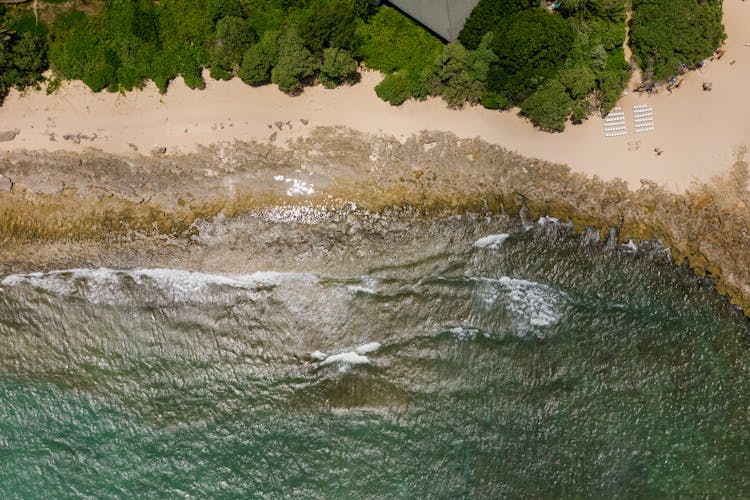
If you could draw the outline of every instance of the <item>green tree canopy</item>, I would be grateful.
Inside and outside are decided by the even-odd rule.
[[[459,42],[454,42],[446,45],[443,51],[436,59],[433,66],[427,72],[425,78],[428,90],[433,95],[440,95],[453,108],[461,107],[466,103],[479,103],[485,92],[490,64],[498,60],[489,47],[493,35],[489,33],[483,39],[476,51],[469,51]]]
[[[42,79],[41,74],[48,67],[46,51],[47,47],[44,29],[35,29],[34,25],[27,26],[24,30],[18,23],[12,28],[0,17],[0,104],[11,88],[15,87],[21,89]]]
[[[579,65],[564,70],[559,73],[559,78],[561,82],[565,87],[570,95],[575,99],[581,99],[586,97],[593,91],[596,86],[596,76],[594,72],[590,67],[583,65]]]
[[[243,57],[242,63],[238,71],[238,76],[246,83],[250,85],[257,86],[267,84],[271,82],[271,72],[273,68],[277,63],[279,56],[278,42],[281,35],[280,31],[268,31],[263,36],[259,42],[248,48]]]
[[[712,54],[713,50],[720,46],[725,37],[722,21],[722,0],[684,0],[677,2],[662,0],[633,0],[633,16],[631,22],[631,44],[633,51],[645,73],[650,74],[657,80],[665,79],[679,72],[682,66],[693,67]]]
[[[496,29],[491,45],[492,51],[497,55],[498,61],[491,66],[489,89],[495,92],[507,94],[513,102],[519,103],[534,92],[537,87],[553,76],[558,68],[562,67],[571,51],[575,39],[574,28],[559,15],[551,14],[545,9],[539,8],[520,12],[511,17]]]
[[[573,107],[574,102],[568,94],[564,85],[558,79],[553,79],[544,84],[543,86],[521,104],[521,112],[531,120],[535,125],[544,130],[554,132],[560,132],[564,130],[566,121],[570,115]]]
[[[319,78],[321,83],[327,88],[333,88],[344,83],[356,81],[359,76],[357,72],[357,63],[348,51],[343,49],[331,47],[324,50],[323,57],[323,62],[320,69]]]
[[[242,56],[249,46],[257,40],[256,36],[245,19],[233,16],[225,16],[217,22],[215,43],[222,48],[233,61],[241,60]]]
[[[295,29],[289,28],[282,33],[278,40],[278,60],[271,72],[271,81],[283,91],[290,94],[299,93],[304,85],[313,78],[319,65],[316,59],[305,46],[303,41]]]
[[[350,50],[354,49],[356,45],[356,19],[361,9],[361,0],[314,0],[310,6],[306,9],[302,18],[299,23],[299,32],[303,39],[306,46],[313,54],[322,55],[323,49],[332,47]]]
[[[211,53],[211,76],[215,78],[228,79],[234,75],[235,68],[240,65],[245,53],[251,44],[256,40],[256,36],[245,19],[233,16],[225,16],[218,21],[216,27],[216,35]]]
[[[474,49],[478,47],[482,39],[485,34],[496,29],[498,25],[502,23],[507,19],[520,11],[527,10],[539,5],[538,0],[480,0],[466,21],[459,36],[459,41],[465,46],[470,49]]]

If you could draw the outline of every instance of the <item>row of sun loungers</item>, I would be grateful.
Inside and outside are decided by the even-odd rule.
[[[655,130],[653,109],[651,106],[643,104],[644,105],[636,105],[633,107],[634,123],[635,133],[638,134],[650,132]]]
[[[625,115],[624,111],[620,107],[616,107],[605,117],[604,124],[604,131],[605,137],[614,137],[623,136],[628,134]],[[633,121],[635,132],[639,134],[655,130],[653,108],[649,105],[645,104],[633,105]]]

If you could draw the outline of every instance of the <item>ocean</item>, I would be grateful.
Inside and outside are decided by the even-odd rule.
[[[196,226],[192,256],[170,268],[80,268],[0,277],[0,490],[1,498],[130,497],[390,498],[615,497],[737,497],[750,492],[750,322],[704,279],[673,265],[659,245],[600,241],[596,232],[575,236],[567,225],[553,219],[526,222],[482,214],[431,216],[414,213],[370,214],[355,208],[336,214],[303,207],[285,207],[230,220],[219,219]]]

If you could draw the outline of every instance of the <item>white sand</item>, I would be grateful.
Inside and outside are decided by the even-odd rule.
[[[206,90],[189,90],[179,78],[171,84],[167,95],[160,95],[151,83],[143,90],[124,94],[92,93],[80,82],[69,82],[49,97],[43,91],[11,92],[0,110],[0,130],[18,129],[22,132],[12,142],[0,143],[0,152],[20,149],[81,151],[91,147],[118,154],[135,154],[129,143],[137,146],[140,154],[149,154],[154,146],[167,146],[168,154],[193,151],[199,146],[238,140],[268,141],[275,132],[278,145],[317,126],[342,125],[366,132],[389,134],[402,139],[424,130],[447,130],[461,137],[478,137],[528,156],[566,164],[579,171],[608,179],[620,177],[636,188],[643,177],[674,190],[683,190],[694,180],[704,180],[726,171],[740,146],[750,143],[750,98],[747,94],[747,84],[750,80],[750,41],[750,1],[724,0],[724,20],[728,36],[722,60],[708,62],[701,70],[687,74],[680,88],[670,94],[663,88],[657,95],[629,94],[619,102],[627,116],[628,134],[622,137],[604,137],[602,118],[595,117],[578,126],[568,126],[563,134],[550,134],[538,131],[513,111],[499,112],[473,107],[458,111],[448,109],[439,98],[393,107],[379,100],[372,89],[382,77],[376,72],[365,72],[361,84],[329,91],[321,87],[307,88],[302,96],[290,98],[272,86],[252,88],[236,79],[225,83],[207,78]],[[637,103],[653,106],[656,131],[647,133],[634,133],[631,108]],[[83,139],[79,145],[63,139],[63,134],[97,135],[94,141]],[[702,91],[703,81],[713,82],[713,92]],[[273,123],[290,122],[279,131]],[[665,151],[660,157],[654,153],[657,146]],[[56,141],[50,141],[49,134],[54,132]]]

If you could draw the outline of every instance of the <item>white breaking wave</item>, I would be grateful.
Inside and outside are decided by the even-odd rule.
[[[476,248],[484,248],[495,249],[499,248],[502,244],[510,235],[506,233],[498,234],[489,235],[478,240],[474,242],[472,246]]]
[[[366,275],[361,277],[361,285],[350,285],[346,288],[353,293],[376,294],[377,279],[371,276]]]
[[[504,300],[515,321],[515,325],[523,335],[528,334],[530,329],[549,326],[560,320],[563,314],[561,308],[565,294],[547,285],[521,279],[510,278],[506,276],[498,279],[484,278],[473,278],[481,283],[486,284],[481,296],[488,305],[494,305],[497,301]],[[534,336],[544,336],[537,332]]]
[[[365,354],[378,350],[382,345],[378,342],[371,342],[358,346],[354,350],[333,354],[327,354],[317,350],[310,353],[310,357],[319,361],[318,367],[323,367],[332,365],[337,367],[339,373],[344,373],[348,371],[354,366],[362,364],[370,364],[370,360]]]
[[[338,371],[341,373],[345,373],[353,366],[361,364],[369,364],[370,362],[368,357],[363,355],[358,354],[355,352],[350,351],[337,354],[330,355],[318,365],[322,367],[334,364],[338,366]]]
[[[382,345],[378,342],[371,342],[362,345],[356,348],[355,352],[359,354],[365,354],[371,352],[377,351]]]
[[[185,270],[156,268],[148,269],[120,270],[104,268],[97,269],[75,269],[55,271],[47,273],[16,274],[7,276],[0,282],[0,286],[7,287],[27,285],[60,295],[70,295],[79,291],[91,303],[104,303],[117,302],[124,296],[123,285],[130,281],[139,286],[153,288],[165,294],[172,300],[181,302],[202,299],[210,296],[210,287],[224,287],[243,290],[254,291],[290,280],[302,280],[314,283],[317,279],[313,275],[270,271],[253,273],[248,275],[218,275]]]

